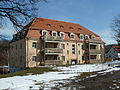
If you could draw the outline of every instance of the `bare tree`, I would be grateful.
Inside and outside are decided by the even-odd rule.
[[[120,42],[120,15],[118,15],[118,16],[114,18],[112,25],[112,29],[115,34],[114,35],[115,40],[118,42]]]
[[[8,54],[9,48],[9,41],[5,39],[0,39],[0,66],[4,65],[8,65],[8,58],[9,52]]]
[[[17,30],[23,27],[26,22],[27,20],[27,22],[32,19],[36,16],[36,12],[37,8],[36,5],[37,7],[36,3],[37,5],[38,1],[45,1],[46,3],[46,0],[0,0],[0,25],[3,25],[3,22],[7,21],[5,20],[10,20],[8,21],[12,22],[13,26],[15,26]]]

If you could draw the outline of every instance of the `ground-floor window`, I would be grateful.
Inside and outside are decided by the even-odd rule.
[[[36,61],[37,57],[36,59],[36,56],[32,56],[32,61]]]

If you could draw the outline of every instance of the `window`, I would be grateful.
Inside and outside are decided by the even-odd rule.
[[[92,39],[94,39],[96,37],[92,35],[91,38]]]
[[[66,44],[69,45],[69,43]]]
[[[57,36],[57,32],[56,31],[52,31],[52,36],[56,37]]]
[[[71,29],[75,29],[73,27],[69,27]]]
[[[80,46],[80,44],[77,45]]]
[[[80,55],[80,50],[78,51],[79,53]]]
[[[70,39],[74,39],[74,33],[70,33]]]
[[[84,50],[85,49],[83,44],[82,46],[82,50]]]
[[[65,56],[61,56],[62,60],[65,61]]]
[[[47,26],[51,26],[51,24],[47,24]]]
[[[37,44],[36,42],[32,42],[32,47],[35,48],[36,48]]]
[[[80,30],[82,30],[82,28],[77,28]]]
[[[88,40],[89,38],[89,36],[87,35],[85,35],[85,39]]]
[[[69,54],[69,50],[67,50],[67,54]]]
[[[85,60],[84,57],[85,56],[82,56],[82,60]]]
[[[75,44],[72,44],[72,54],[75,54]]]
[[[60,32],[60,36],[63,40],[64,38],[64,32]]]
[[[64,28],[65,27],[61,25],[60,28]]]
[[[83,40],[84,39],[84,35],[82,34],[79,35],[80,40]]]
[[[32,61],[36,61],[36,56],[32,56]]]
[[[47,30],[42,30],[42,35],[45,36],[49,33],[48,32]]]
[[[64,49],[65,49],[65,44],[61,44],[61,48]]]

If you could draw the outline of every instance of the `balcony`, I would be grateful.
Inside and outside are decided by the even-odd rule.
[[[45,65],[63,65],[63,61],[61,60],[45,60]]]
[[[90,49],[89,52],[91,54],[99,54],[103,53],[102,50],[92,49]]]
[[[102,43],[102,41],[100,40],[90,39],[86,39],[85,42],[88,43],[88,42],[91,43]]]
[[[52,41],[56,42],[59,42],[63,40],[60,36],[43,36],[42,39],[46,41],[44,42],[54,42]]]
[[[63,49],[57,48],[45,48],[45,54],[59,54],[63,52]]]
[[[101,40],[89,39],[89,42],[92,43],[102,43],[102,41]]]

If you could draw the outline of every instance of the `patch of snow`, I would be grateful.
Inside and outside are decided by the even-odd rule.
[[[111,68],[113,67],[108,65],[108,64],[112,64],[117,62],[119,61],[114,61],[116,62],[112,62],[101,64],[88,64],[78,65],[74,65],[66,67],[57,67],[55,68],[59,70],[62,72],[48,72],[41,74],[35,75],[21,76],[17,76],[6,78],[4,78],[0,79],[0,90],[3,89],[8,89],[12,90],[10,89],[19,90],[29,90],[31,88],[33,90],[39,90],[41,88],[45,90],[50,90],[50,88],[54,87],[61,84],[62,85],[63,83],[67,83],[68,81],[64,79],[74,79],[74,77],[79,75],[83,72],[93,72],[95,71],[108,70],[103,72],[109,72],[115,70],[120,70],[120,68]]]

